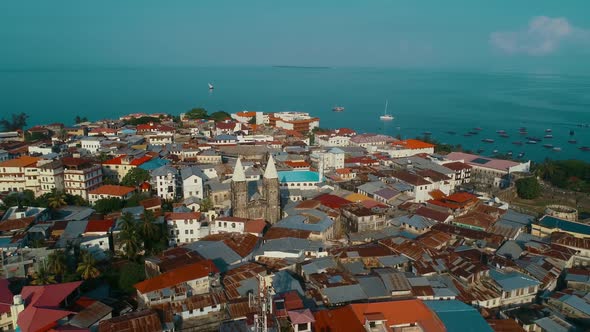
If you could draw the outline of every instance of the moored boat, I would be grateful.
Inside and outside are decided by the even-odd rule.
[[[482,142],[489,143],[494,143],[494,140],[493,139],[485,138],[487,139],[482,139]]]
[[[342,112],[346,109],[345,108],[341,106],[337,106],[332,109],[334,113],[335,112]]]

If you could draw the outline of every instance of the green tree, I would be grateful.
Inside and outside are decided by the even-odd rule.
[[[52,209],[58,209],[62,207],[67,205],[65,192],[59,191],[54,190],[49,196],[47,200],[48,207]]]
[[[250,124],[256,124],[256,118],[255,116],[251,118],[248,122]]]
[[[185,117],[189,119],[207,119],[208,117],[207,111],[203,108],[193,108],[185,114]]]
[[[33,279],[31,282],[32,285],[42,285],[55,284],[56,282],[55,277],[44,267],[42,266],[41,265],[33,275]]]
[[[155,217],[152,211],[146,210],[142,217],[142,221],[140,225],[140,234],[146,242],[150,242],[155,239],[156,234],[158,230],[157,226],[154,224],[155,220]]]
[[[148,171],[140,168],[136,167],[132,169],[122,178],[121,183],[121,185],[126,186],[131,186],[135,187],[140,185],[142,183],[149,180],[150,179],[150,175]]]
[[[135,229],[127,231],[121,231],[119,235],[120,243],[123,249],[125,256],[130,260],[135,260],[141,250],[141,240],[138,231]]]
[[[200,210],[202,212],[206,212],[212,209],[213,209],[214,206],[212,200],[208,197],[207,197],[203,199],[201,203]]]
[[[27,124],[27,120],[29,117],[26,113],[22,112],[20,113],[11,115],[12,119],[8,119],[2,118],[0,121],[0,125],[3,129],[5,131],[13,131],[24,128]]]
[[[110,198],[100,199],[95,202],[94,208],[97,212],[102,213],[110,213],[114,211],[117,211],[123,208],[124,205],[122,200],[120,198],[112,197],[114,198]]]
[[[216,111],[218,112],[213,112],[208,118],[217,122],[225,120],[232,117],[231,116],[229,113],[222,111]]]
[[[30,142],[32,142],[40,140],[46,139],[49,137],[45,134],[40,132],[35,132],[31,133],[27,132],[25,134],[25,141]]]
[[[90,252],[86,251],[82,251],[81,255],[81,259],[77,267],[76,272],[79,273],[82,279],[85,280],[96,278],[100,275],[100,271],[97,267],[97,263],[96,260]]]
[[[128,294],[134,294],[136,291],[134,287],[135,284],[142,281],[146,278],[144,265],[139,263],[133,262],[129,262],[122,267],[120,271],[119,277],[117,282],[117,286],[123,291]]]
[[[67,258],[64,251],[60,250],[57,250],[48,256],[48,262],[47,269],[55,275],[60,276],[61,280],[63,277],[67,272]]]
[[[89,121],[88,120],[88,118],[84,116],[85,117],[80,117],[78,114],[75,118],[75,123],[77,124],[85,122]]]
[[[525,178],[519,179],[516,182],[517,193],[520,198],[527,199],[533,199],[539,197],[541,193],[541,187],[538,181],[535,177],[529,177]]]
[[[7,207],[20,206],[18,207],[31,206],[35,206],[37,203],[34,192],[30,190],[25,190],[21,192],[15,192],[11,193],[2,199],[4,203]]]
[[[161,119],[157,117],[145,116],[144,117],[136,118],[128,119],[130,120],[125,120],[124,123],[126,125],[138,125],[152,123],[160,123]]]

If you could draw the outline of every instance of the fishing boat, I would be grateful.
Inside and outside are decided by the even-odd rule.
[[[337,106],[332,109],[334,113],[335,112],[342,112],[346,109],[345,108],[341,106]]]
[[[512,151],[508,151],[507,154],[508,156],[512,156],[513,154],[513,152]]]
[[[505,138],[509,138],[509,135],[505,133],[501,134],[500,133],[500,137]]]
[[[544,144],[543,146],[544,148],[548,148],[552,149],[554,146],[551,144]]]
[[[521,127],[520,126],[519,131],[526,131],[527,130],[526,127]]]
[[[540,142],[541,140],[540,138],[532,137],[527,137],[525,138],[531,141]]]
[[[583,147],[579,147],[579,150],[586,152],[590,151],[590,147],[586,146],[581,146]]]
[[[475,131],[469,131],[468,133],[472,135],[476,135],[479,133]]]
[[[493,154],[498,154],[499,151],[496,149],[494,151],[493,149]]]
[[[466,137],[470,137],[473,135],[471,133],[467,133],[462,136]]]
[[[537,141],[531,140],[530,140],[525,143],[527,144],[531,144],[532,145],[537,144]]]
[[[507,132],[504,130],[497,130],[496,133],[500,134],[504,134]]]
[[[549,134],[547,135],[545,135],[544,138],[547,139],[552,139],[553,137],[553,135]]]
[[[394,119],[395,118],[391,115],[387,113],[388,100],[387,102],[387,99],[386,102],[385,107],[384,114],[380,116],[380,120],[386,121],[390,121]]]
[[[562,150],[561,147],[554,147],[552,150],[556,152],[558,152]]]
[[[520,158],[524,157],[525,153],[526,152],[521,152],[518,154],[518,158]]]
[[[573,144],[577,144],[577,140],[575,139],[571,139],[567,141],[569,142],[567,143]]]
[[[479,131],[484,130],[480,127],[476,127],[472,129]]]
[[[523,142],[519,141],[515,141],[511,143],[514,145],[521,146],[523,145]]]
[[[485,138],[487,139],[482,139],[482,142],[487,143],[494,143],[494,140],[493,139]]]
[[[213,90],[214,88],[214,86],[210,83],[208,83],[209,90]]]
[[[545,132],[550,133],[552,132],[552,129],[546,129]]]

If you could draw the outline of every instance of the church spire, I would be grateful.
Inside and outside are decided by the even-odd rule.
[[[269,157],[265,171],[264,176],[264,178],[269,179],[273,179],[278,178],[278,175],[273,157],[272,158],[272,154],[270,154]]]
[[[243,166],[242,165],[241,160],[242,159],[238,158],[235,165],[234,170],[232,177],[232,181],[237,182],[246,181],[246,178]]]

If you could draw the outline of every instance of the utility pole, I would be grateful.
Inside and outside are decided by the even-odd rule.
[[[256,313],[254,317],[254,332],[268,332],[268,316],[273,314],[272,291],[272,287],[266,285],[266,281],[265,277],[260,274],[257,275],[258,283],[258,289],[256,294],[250,293],[249,296],[249,304],[251,308],[256,308]]]

